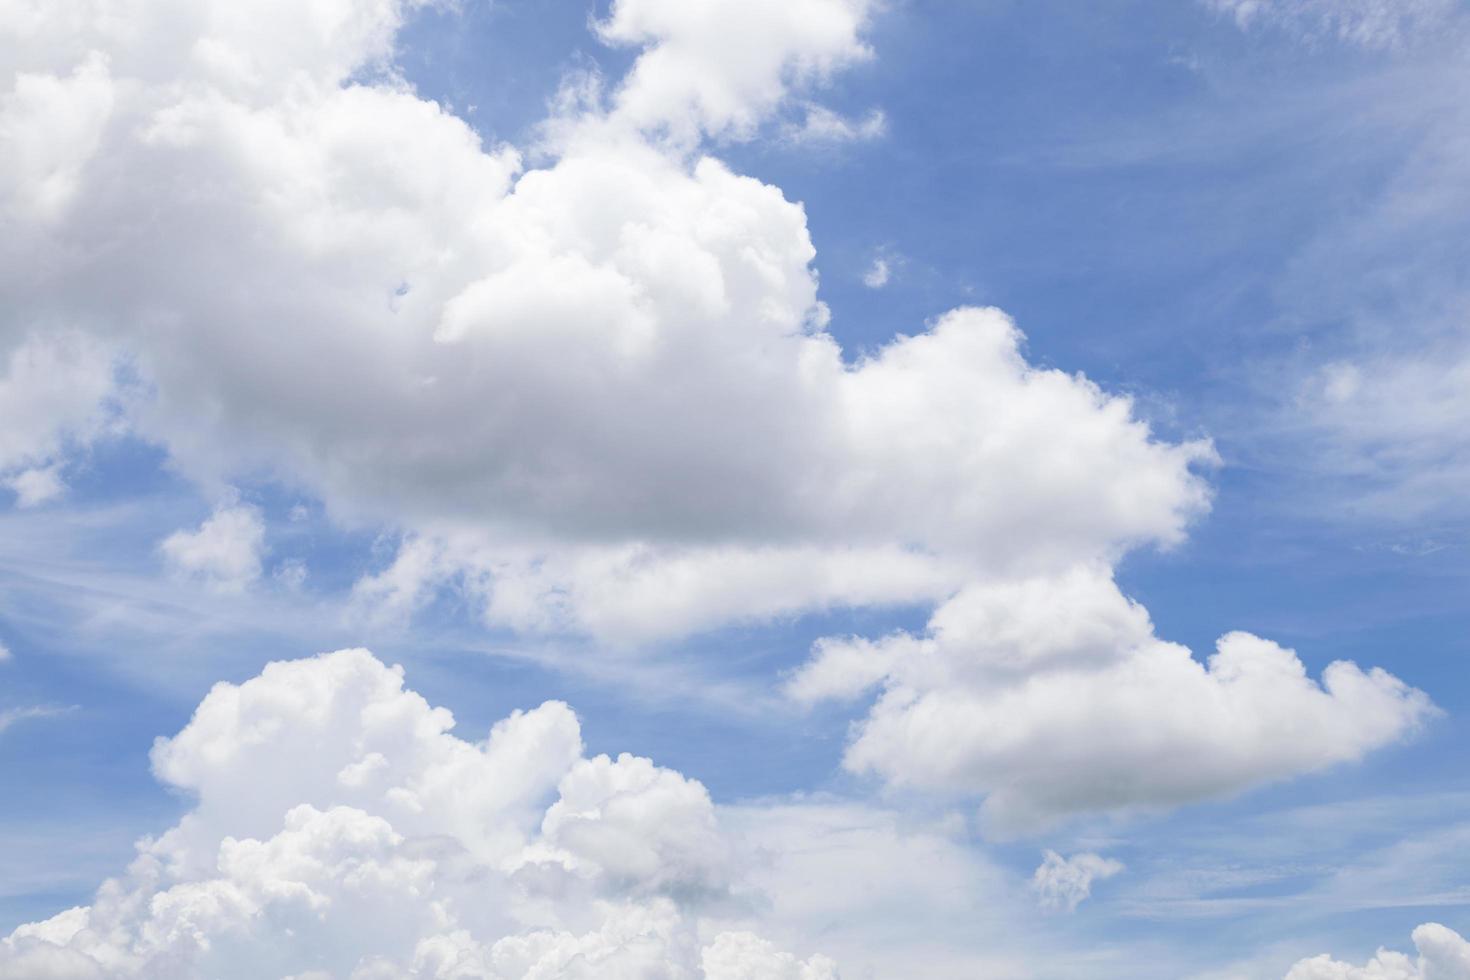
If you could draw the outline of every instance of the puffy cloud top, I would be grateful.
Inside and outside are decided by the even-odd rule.
[[[1382,949],[1366,964],[1359,966],[1335,960],[1326,954],[1300,961],[1291,968],[1284,980],[1470,980],[1470,944],[1460,934],[1438,923],[1426,923],[1414,929],[1412,938],[1419,954],[1416,958],[1400,953]]]
[[[826,958],[799,959],[745,930],[721,930],[712,916],[731,893],[728,842],[702,785],[634,756],[583,758],[577,717],[559,701],[508,717],[477,743],[454,736],[452,715],[403,687],[403,675],[362,650],[345,650],[302,661],[274,663],[243,685],[217,684],[181,732],[154,745],[153,766],[159,779],[194,796],[195,805],[172,830],[139,844],[139,856],[124,876],[103,884],[92,905],[18,928],[0,944],[0,978],[157,978],[303,976],[341,980],[406,977],[463,980],[660,977],[723,980],[832,980],[836,970]]]

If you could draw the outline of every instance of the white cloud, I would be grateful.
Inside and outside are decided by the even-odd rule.
[[[703,0],[692,4],[675,0],[616,0],[607,18],[596,26],[604,42],[645,48],[615,98],[617,116],[643,128],[667,128],[675,138],[689,140],[699,134],[749,136],[763,117],[778,107],[792,86],[808,85],[872,54],[860,37],[873,5],[870,0]]]
[[[831,960],[819,956],[803,963],[790,954],[779,950],[770,942],[750,933],[726,932],[702,951],[701,960],[705,976],[725,980],[837,980],[836,966]]]
[[[721,930],[718,910],[735,882],[715,810],[701,785],[637,757],[583,757],[578,722],[568,707],[555,701],[502,720],[482,742],[451,735],[453,717],[402,687],[402,673],[356,649],[300,661],[275,663],[244,685],[217,684],[179,735],[158,741],[151,756],[158,779],[194,797],[194,807],[170,831],[139,843],[139,856],[122,876],[101,886],[92,904],[16,930],[0,944],[0,977],[246,977],[301,975],[341,977],[526,978],[704,976],[714,980],[835,978],[830,960],[794,956],[743,930]]]
[[[797,937],[820,937],[820,948],[839,963],[846,977],[905,977],[922,963],[924,976],[936,980],[970,980],[975,977],[1021,977],[1045,975],[1038,967],[1036,938],[1027,934],[1037,918],[1026,907],[1023,884],[992,864],[983,851],[972,846],[963,820],[954,814],[935,817],[818,795],[794,800],[763,801],[720,808],[721,821],[742,844],[735,857],[746,879],[734,889],[758,914],[737,928],[761,932],[781,944],[796,945]],[[1047,960],[1053,968],[1068,954],[1052,945]],[[1063,966],[1060,975],[1082,975]]]
[[[107,423],[103,403],[113,390],[112,360],[104,344],[86,335],[65,331],[46,333],[22,333],[13,338],[7,337],[7,324],[0,313],[0,351],[6,355],[0,369],[0,475],[24,502],[40,503],[55,477],[52,461],[71,442],[86,442],[103,432]]]
[[[1123,871],[1125,867],[1121,862],[1088,852],[1079,853],[1066,858],[1054,851],[1047,850],[1032,879],[1032,887],[1043,909],[1074,911],[1081,902],[1090,897],[1093,882],[1109,878]]]
[[[783,128],[784,138],[793,143],[813,145],[834,144],[874,140],[883,137],[887,131],[887,117],[880,109],[873,109],[860,118],[846,117],[818,104],[807,104],[800,123],[788,123]]]
[[[303,586],[308,575],[307,565],[303,561],[296,559],[291,559],[283,562],[277,566],[273,573],[274,579],[283,587],[289,591],[299,591]]]
[[[13,654],[6,644],[2,641],[0,641],[0,663],[10,662],[13,658]]]
[[[1413,930],[1412,938],[1419,955],[1415,957],[1382,949],[1362,967],[1335,960],[1326,954],[1297,962],[1287,974],[1285,980],[1470,980],[1470,944],[1458,933],[1438,923],[1426,923]]]
[[[238,592],[259,578],[262,570],[262,554],[264,547],[265,525],[259,509],[250,505],[228,504],[218,508],[194,531],[176,531],[160,542],[159,549],[168,564],[179,573],[200,579],[221,591]]]
[[[983,813],[998,832],[1013,833],[1083,811],[1167,806],[1225,795],[1359,758],[1371,750],[1407,737],[1436,712],[1426,696],[1379,669],[1364,672],[1351,662],[1333,662],[1315,682],[1293,652],[1246,633],[1226,634],[1205,664],[1193,659],[1186,648],[1156,638],[1147,611],[1121,594],[1106,569],[1082,566],[1062,576],[971,586],[937,609],[925,634],[896,633],[879,641],[831,638],[817,643],[812,660],[788,681],[788,692],[800,701],[853,697],[878,684],[883,692],[857,730],[844,758],[847,769],[877,774],[892,784],[984,795]]]
[[[877,257],[863,276],[863,284],[870,289],[881,289],[889,283],[891,275],[891,269],[888,260],[883,257]]]
[[[113,89],[105,55],[92,50],[66,75],[25,72],[16,73],[12,89],[0,99],[0,183],[2,210],[13,220],[50,221],[66,209],[77,191],[82,172],[98,148],[112,109]]]
[[[69,709],[48,705],[35,705],[30,706],[0,710],[0,734],[19,722],[34,719],[54,717],[65,713]],[[1,662],[6,658],[0,658]]]
[[[699,136],[744,137],[830,73],[865,57],[866,2],[843,0],[678,3],[620,0],[596,29],[605,40],[642,48],[625,80],[562,119],[533,169],[510,147],[487,149],[463,121],[383,72],[407,6],[387,0],[322,0],[305,12],[283,0],[140,3],[125,32],[112,19],[38,4],[0,28],[0,63],[38,91],[108,109],[45,173],[64,172],[66,191],[0,243],[6,298],[0,335],[21,338],[52,324],[95,324],[105,342],[24,341],[11,365],[63,361],[67,351],[120,350],[152,392],[134,414],[139,431],[165,444],[181,471],[209,481],[265,472],[317,493],[334,519],[403,531],[398,559],[354,590],[367,615],[409,614],[447,580],[480,599],[488,622],[522,631],[565,631],[633,644],[836,606],[941,603],[934,637],[878,640],[869,655],[834,644],[794,688],[884,683],[885,693],[847,754],[847,765],[897,782],[982,793],[997,821],[1198,799],[1353,758],[1410,730],[1427,703],[1386,675],[1337,664],[1318,687],[1288,652],[1240,634],[1229,637],[1207,671],[1179,648],[1124,630],[1112,655],[1056,633],[1049,612],[1018,621],[1007,684],[933,689],[923,671],[947,663],[966,676],[968,603],[1012,581],[1061,581],[1078,564],[1106,568],[1133,547],[1174,545],[1210,502],[1200,469],[1216,460],[1208,441],[1161,442],[1128,401],[1078,376],[1028,363],[1020,331],[1000,310],[960,308],[855,360],[825,330],[805,212],[778,191],[699,153]],[[168,563],[225,591],[259,579],[265,529],[257,510],[233,504],[161,545]],[[112,361],[70,354],[94,384],[53,383],[83,430]],[[29,467],[57,451],[53,410],[1,451]],[[1192,769],[1160,748],[1175,737],[1199,756]],[[1078,711],[1092,680],[1108,685],[1091,714]],[[24,128],[30,102],[10,100],[5,111]],[[11,370],[33,386],[53,374]]]
[[[60,496],[67,488],[60,476],[60,465],[53,465],[25,470],[9,478],[5,482],[15,494],[17,507],[25,508],[36,506]]]
[[[1290,409],[1300,434],[1311,439],[1318,470],[1350,484],[1356,512],[1400,522],[1432,520],[1462,513],[1463,498],[1458,489],[1470,475],[1470,399],[1465,392],[1470,379],[1470,352],[1458,343],[1430,352],[1359,351],[1354,359],[1331,362],[1306,376]]]
[[[1302,512],[1369,525],[1428,528],[1461,521],[1466,514],[1461,488],[1470,477],[1470,409],[1462,392],[1470,367],[1464,311],[1470,296],[1462,274],[1470,231],[1470,112],[1459,94],[1470,81],[1470,62],[1465,57],[1470,21],[1464,4],[1406,3],[1367,5],[1387,16],[1408,18],[1390,50],[1352,59],[1302,88],[1299,98],[1283,102],[1264,89],[1253,92],[1252,113],[1264,112],[1271,134],[1293,130],[1302,135],[1282,173],[1336,187],[1346,203],[1321,209],[1315,226],[1271,276],[1272,318],[1301,330],[1305,343],[1255,372],[1242,403],[1270,406],[1236,442],[1253,446],[1257,464],[1274,467],[1288,483],[1283,497]],[[1262,18],[1280,19],[1271,10],[1296,8],[1289,4],[1263,4]],[[1265,191],[1264,201],[1291,191],[1285,182]],[[1345,16],[1359,6],[1344,2],[1335,6]]]
[[[1310,41],[1332,39],[1371,48],[1393,47],[1409,36],[1436,28],[1456,12],[1456,0],[1208,0],[1210,6],[1232,16],[1241,27],[1250,27],[1259,23],[1269,23],[1289,30]]]
[[[6,331],[53,323],[101,323],[152,388],[136,419],[186,473],[216,481],[269,472],[316,491],[335,519],[404,529],[408,552],[389,574],[404,610],[421,589],[459,575],[499,626],[584,632],[632,642],[833,606],[938,601],[972,579],[1109,559],[1135,546],[1176,543],[1209,501],[1198,467],[1214,459],[1208,442],[1159,442],[1129,404],[1080,377],[1028,364],[1017,328],[998,310],[960,309],[852,364],[826,332],[804,212],[774,188],[646,136],[646,127],[736,134],[779,111],[791,93],[864,56],[865,2],[617,3],[597,29],[606,40],[644,47],[607,109],[570,121],[548,163],[529,171],[511,148],[485,149],[468,125],[394,81],[346,84],[350,72],[385,63],[405,7],[383,0],[326,0],[308,17],[261,4],[192,3],[187,13],[139,15],[126,33],[104,18],[71,21],[42,4],[10,25],[0,63],[63,80],[100,50],[111,94],[99,144],[51,215],[0,244],[13,298],[3,314]],[[276,15],[303,28],[284,43],[259,29]],[[86,248],[146,228],[148,247]],[[387,581],[378,575],[358,590],[368,604]],[[214,190],[188,199],[168,191],[180,185]]]

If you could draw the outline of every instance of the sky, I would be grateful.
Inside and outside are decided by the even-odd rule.
[[[1470,9],[1458,0],[962,0],[0,0],[0,978],[374,980],[1025,978],[1470,980],[1470,615],[1470,331]]]

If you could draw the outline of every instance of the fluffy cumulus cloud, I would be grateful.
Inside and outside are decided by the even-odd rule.
[[[1106,879],[1124,871],[1124,866],[1121,862],[1088,852],[1078,853],[1066,858],[1054,851],[1046,850],[1042,861],[1034,873],[1031,884],[1041,906],[1046,909],[1074,911],[1081,902],[1090,897],[1093,882]]]
[[[1284,980],[1470,980],[1470,944],[1458,933],[1438,923],[1426,923],[1413,930],[1412,939],[1418,953],[1417,957],[1382,949],[1366,963],[1361,966],[1335,960],[1327,954],[1300,961],[1291,968]]]
[[[19,928],[0,943],[0,978],[276,977],[351,978],[708,978],[712,980],[833,980],[836,966],[822,956],[798,957],[748,930],[716,927],[735,901],[727,841],[703,786],[639,757],[584,757],[577,718],[558,701],[512,715],[475,743],[452,734],[453,717],[404,688],[402,673],[358,649],[270,665],[255,680],[215,686],[183,730],[153,747],[153,768],[160,781],[195,798],[193,807],[171,830],[139,843],[139,854],[125,874],[102,885],[92,903]]]
[[[736,9],[728,0],[673,2],[669,0],[616,0],[607,19],[596,25],[599,36],[606,42],[645,48],[615,99],[617,117],[645,129],[665,129],[684,139],[698,134],[748,136],[786,97],[791,88],[823,79],[840,68],[872,54],[860,37],[874,0],[747,0]]]
[[[1411,733],[1436,711],[1426,696],[1383,671],[1335,661],[1314,680],[1293,652],[1247,633],[1228,633],[1205,662],[1194,659],[1187,648],[1156,638],[1147,611],[1121,594],[1106,568],[1082,567],[1060,576],[969,587],[937,610],[923,635],[898,632],[878,641],[834,637],[817,643],[812,659],[788,681],[788,692],[799,700],[851,699],[876,686],[882,691],[848,747],[844,765],[857,772],[876,774],[892,784],[984,794],[984,812],[997,832],[1015,831],[1083,811],[1172,805],[1227,794],[1354,759]]]
[[[249,505],[235,503],[218,508],[194,531],[176,531],[160,542],[159,549],[168,564],[180,574],[198,578],[221,591],[238,592],[261,576],[265,531],[265,525],[259,509]]]
[[[2,250],[3,337],[66,326],[122,351],[150,396],[133,412],[139,432],[165,443],[184,472],[211,477],[272,473],[315,490],[336,518],[400,527],[439,557],[422,568],[476,585],[492,622],[520,629],[573,630],[632,640],[831,605],[938,600],[972,578],[1113,555],[1136,545],[1175,542],[1208,500],[1195,466],[1213,458],[1209,444],[1159,442],[1128,403],[1077,376],[1028,364],[1020,331],[997,310],[959,309],[854,361],[828,335],[803,211],[773,187],[740,175],[696,148],[703,137],[744,133],[835,70],[865,58],[868,4],[851,0],[764,3],[620,1],[596,27],[599,37],[640,51],[627,77],[608,95],[548,128],[547,162],[529,170],[513,147],[485,147],[464,121],[414,93],[391,72],[392,39],[411,6],[386,0],[322,0],[309,6],[135,0],[119,9],[22,3],[0,26],[0,64],[14,80],[3,131],[39,145],[3,177],[16,202],[50,202],[14,216]],[[436,584],[398,573],[399,595]],[[35,117],[54,120],[58,134],[36,136]],[[737,44],[741,30],[775,43]]]

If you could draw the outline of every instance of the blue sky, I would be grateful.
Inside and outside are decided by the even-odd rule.
[[[1,171],[16,271],[0,280],[0,934],[78,906],[125,869],[141,840],[195,819],[205,851],[172,850],[177,887],[212,880],[213,851],[227,837],[268,839],[281,825],[236,825],[210,815],[255,792],[273,801],[292,753],[200,757],[168,777],[154,739],[204,731],[253,745],[250,725],[199,704],[217,683],[264,692],[266,664],[359,645],[478,741],[501,719],[554,698],[580,719],[581,757],[647,757],[707,789],[710,820],[736,849],[753,843],[770,866],[751,877],[697,866],[682,847],[637,889],[539,819],[516,831],[595,896],[574,909],[516,892],[518,926],[595,933],[609,903],[670,902],[702,944],[728,928],[789,950],[740,975],[780,978],[829,954],[843,975],[1279,977],[1308,956],[1364,964],[1382,947],[1413,953],[1427,922],[1470,935],[1465,476],[1470,475],[1470,343],[1465,336],[1470,10],[1442,0],[1212,0],[1105,4],[804,0],[810,35],[780,5],[707,2],[694,28],[664,2],[327,3],[317,21],[264,2],[258,20],[291,41],[275,46],[238,17],[138,4],[134,32],[36,15],[3,40],[6,137],[21,163]],[[1310,679],[1336,660],[1387,671],[1367,699],[1245,688],[1191,706],[1189,690],[1128,686],[1159,640],[1183,644],[1201,664],[1221,636],[1243,630],[1298,656]],[[335,932],[302,961],[260,959],[251,943],[290,919],[256,895],[243,938],[170,953],[178,977],[213,975],[230,947],[249,976],[326,975],[389,953]],[[892,369],[930,372],[897,397],[870,365],[898,364],[895,339],[999,330],[979,318],[945,333],[950,310],[999,307],[1025,335],[1014,355],[971,362],[968,346]],[[23,976],[52,945],[131,977],[159,969],[146,929],[111,960],[76,936],[0,947],[0,976]],[[821,382],[789,382],[784,351],[829,335],[847,425],[807,432],[826,410]],[[1121,864],[1044,909],[1031,885],[1045,850]],[[690,840],[686,808],[627,832],[641,839]],[[729,296],[705,325],[697,284],[710,262]],[[1054,639],[1094,610],[1115,638]],[[348,804],[412,831],[357,797],[280,797],[322,808]],[[930,724],[918,706],[961,700],[953,731]],[[550,780],[525,806],[541,813],[574,783]],[[693,50],[695,72],[657,75],[648,66]],[[1103,667],[985,658],[1080,655]],[[619,226],[623,252],[598,267],[600,243]],[[730,85],[730,103],[701,102],[701,85]]]

